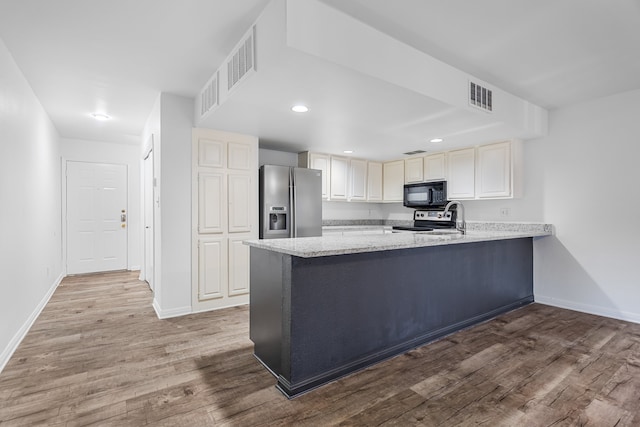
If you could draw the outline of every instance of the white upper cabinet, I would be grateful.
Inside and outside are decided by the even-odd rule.
[[[517,140],[508,141],[448,152],[448,199],[491,199],[520,197],[521,175],[521,141]]]
[[[475,198],[475,148],[469,148],[448,152],[448,200],[467,199],[471,199]]]
[[[405,177],[404,168],[405,164],[404,160],[396,160],[398,161],[385,162],[383,165],[383,201],[388,202],[403,202],[404,182],[404,175]]]
[[[298,160],[298,165],[299,167],[315,169],[322,171],[322,199],[327,200],[329,199],[330,183],[330,156],[325,154],[306,152],[299,153]]]
[[[405,160],[404,170],[405,176],[404,183],[418,183],[424,181],[424,168],[423,157],[413,157]]]
[[[368,184],[367,175],[367,160],[351,159],[349,164],[350,184],[350,189],[349,200],[358,201],[367,201],[367,188]]]
[[[369,161],[367,167],[368,171],[367,176],[367,200],[379,202],[383,200],[383,164],[380,162],[375,162]]]
[[[447,170],[446,163],[447,157],[446,153],[442,152],[442,153],[431,154],[424,157],[424,181],[441,180],[445,180],[447,175],[446,170]]]
[[[349,159],[345,157],[331,156],[330,193],[329,199],[334,200],[347,200],[348,196],[349,180]]]
[[[478,198],[493,198],[508,197],[512,196],[512,167],[511,142],[502,142],[499,143],[481,146],[477,148],[476,194]]]
[[[443,180],[448,182],[448,200],[491,199],[521,197],[522,141],[516,139],[450,151],[435,153],[424,156],[385,162],[369,161],[362,159],[351,159],[347,157],[305,152],[298,154],[298,166],[323,170],[323,199],[328,200],[336,200],[382,202],[402,202],[404,184]]]

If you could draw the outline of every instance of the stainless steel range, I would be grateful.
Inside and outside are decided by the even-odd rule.
[[[429,231],[447,229],[455,229],[457,213],[455,209],[451,209],[447,211],[444,209],[429,209],[427,210],[415,210],[413,217],[414,222],[412,226],[393,226],[392,228],[394,232],[410,232]]]

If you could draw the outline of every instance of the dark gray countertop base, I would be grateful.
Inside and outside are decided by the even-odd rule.
[[[250,336],[255,345],[254,354],[278,379],[277,387],[290,398],[370,365],[533,301],[533,255],[531,238],[504,240],[322,257],[303,258],[256,247],[251,248]]]

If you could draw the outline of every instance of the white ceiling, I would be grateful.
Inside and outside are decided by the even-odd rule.
[[[158,93],[164,91],[194,98],[269,0],[112,0],[108,2],[93,0],[0,0],[0,35],[63,137],[139,144],[139,136]],[[461,0],[321,0],[326,3],[428,54],[530,102],[551,109],[611,94],[640,88],[640,0],[485,0],[481,1]],[[329,123],[336,128],[323,128],[328,140],[339,131],[340,123],[349,123],[351,116],[367,124],[361,116],[371,115],[368,126],[360,135],[349,129],[349,135],[354,141],[376,133],[376,104],[364,99],[360,108],[342,109],[338,121],[334,110],[327,108],[322,123]],[[269,134],[270,145],[297,151],[300,147],[287,141],[288,122],[276,124],[283,134]],[[97,123],[87,115],[95,111],[103,111],[114,117],[112,121]],[[302,136],[316,131],[297,122]],[[413,95],[407,94],[407,104],[420,104]],[[400,106],[396,114],[404,114]],[[253,126],[260,137],[260,129]]]

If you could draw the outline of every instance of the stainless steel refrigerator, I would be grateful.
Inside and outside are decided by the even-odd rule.
[[[320,170],[272,165],[264,165],[259,168],[259,202],[260,206],[259,217],[260,226],[259,235],[261,239],[322,236],[322,179]]]

